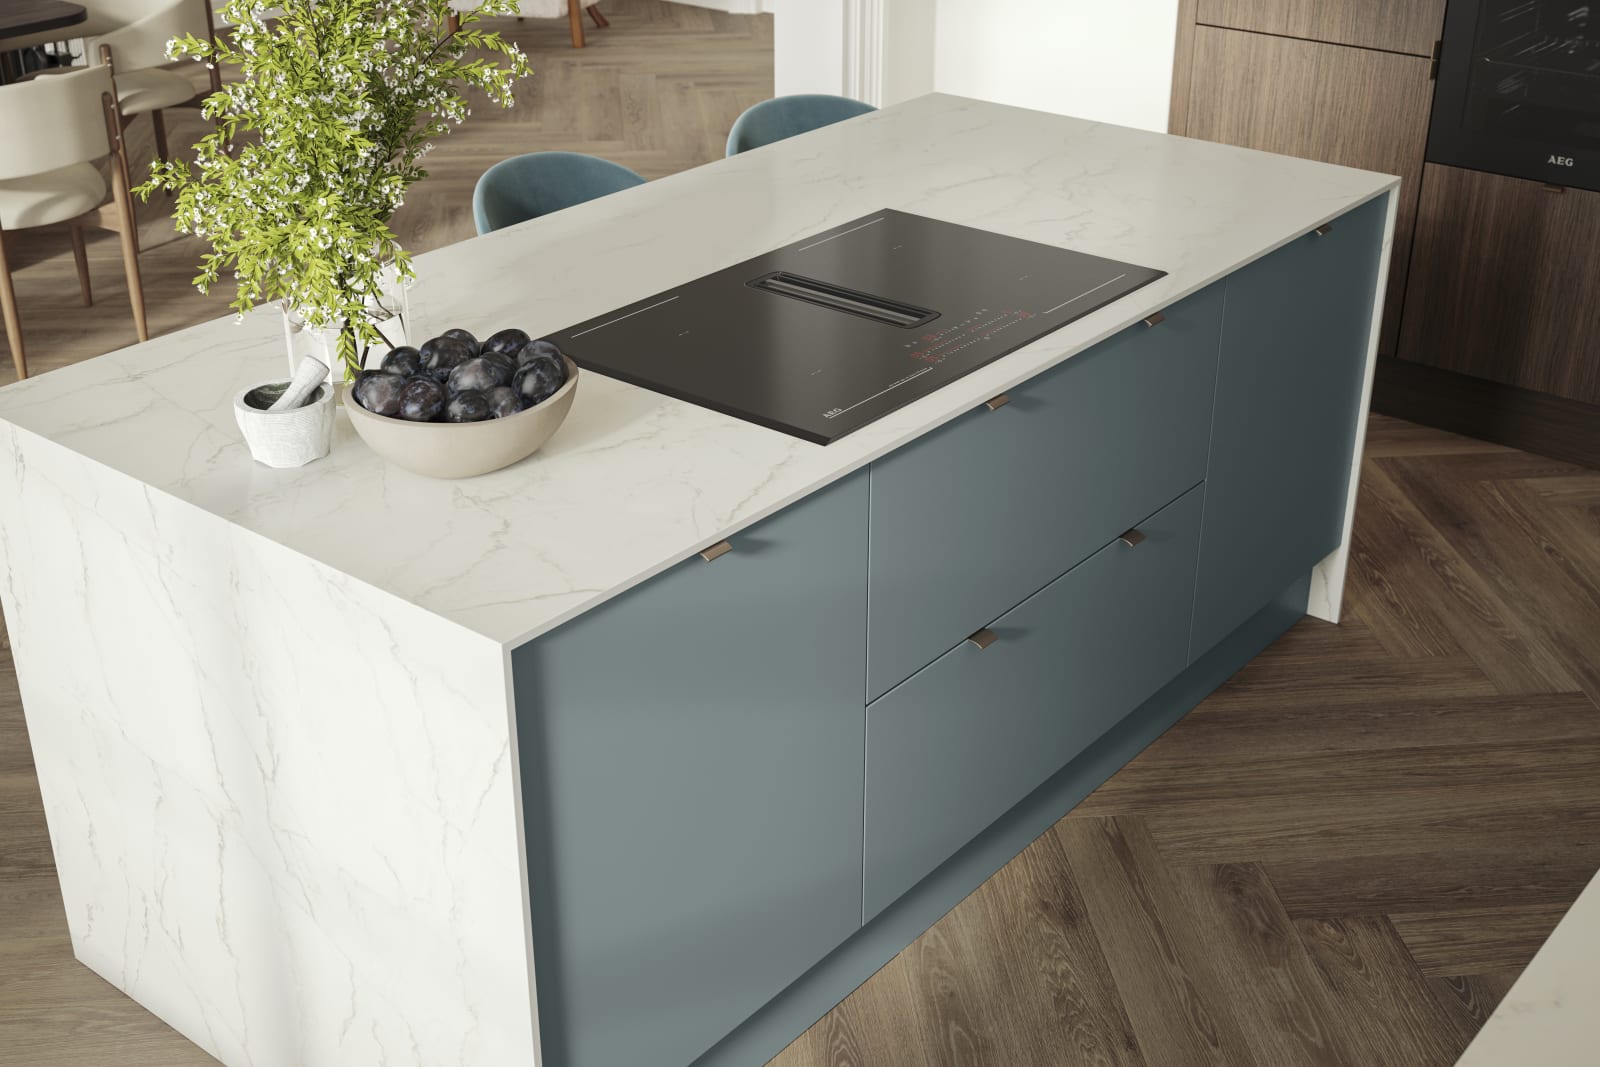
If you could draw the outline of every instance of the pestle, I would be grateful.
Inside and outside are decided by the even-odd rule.
[[[281,396],[268,408],[268,412],[277,412],[294,409],[303,406],[326,378],[329,367],[314,357],[306,356],[298,365],[293,378]]]

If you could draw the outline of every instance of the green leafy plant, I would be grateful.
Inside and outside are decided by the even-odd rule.
[[[314,330],[339,330],[339,356],[348,378],[357,375],[365,346],[380,339],[373,321],[388,273],[402,285],[411,279],[410,260],[389,224],[410,186],[427,175],[421,164],[434,142],[471,114],[465,91],[474,88],[502,107],[512,106],[514,83],[531,73],[525,55],[497,34],[473,28],[483,16],[516,14],[518,0],[485,0],[473,9],[453,11],[449,0],[278,0],[273,16],[261,0],[229,0],[221,14],[235,29],[215,43],[191,36],[171,41],[167,54],[238,69],[240,76],[206,99],[202,111],[218,128],[195,145],[195,161],[154,162],[150,179],[136,191],[146,200],[158,189],[176,193],[174,217],[178,230],[202,237],[212,245],[193,284],[204,293],[228,270],[238,284],[234,307],[242,314],[259,303],[280,300]]]

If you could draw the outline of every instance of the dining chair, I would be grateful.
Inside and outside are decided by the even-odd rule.
[[[120,234],[124,265],[138,340],[149,340],[135,237],[136,220],[128,187],[122,119],[117,109],[110,69],[100,66],[0,87],[0,143],[9,149],[0,155],[0,310],[18,379],[28,377],[19,312],[5,245],[10,231],[48,226],[65,226],[71,239],[83,303],[93,304],[83,231],[86,226],[111,230]],[[110,158],[111,201],[106,204],[107,184],[95,162]]]
[[[518,10],[513,14],[520,23],[525,17],[548,18],[560,17],[563,13],[567,16],[573,47],[582,48],[586,46],[582,15],[586,9],[597,28],[607,28],[611,24],[598,7],[598,0],[518,0]],[[451,20],[452,32],[458,28],[457,17],[452,11]],[[466,5],[474,0],[459,0],[459,4]]]
[[[207,95],[222,88],[220,68],[212,63],[209,69],[210,88],[197,93],[190,78],[168,66],[167,45],[171,39],[189,34],[215,41],[215,25],[210,0],[81,0],[89,9],[93,25],[114,27],[84,39],[89,62],[111,67],[119,105],[125,123],[147,112],[151,116],[157,156],[164,161],[170,159],[163,110],[178,107],[199,108]]]
[[[484,234],[645,183],[645,179],[629,168],[598,157],[573,152],[547,151],[513,157],[495,164],[478,179],[473,196],[473,213],[478,234]]]
[[[794,94],[770,99],[754,105],[743,112],[731,127],[725,154],[731,156],[877,110],[871,105],[845,97],[823,94]]]

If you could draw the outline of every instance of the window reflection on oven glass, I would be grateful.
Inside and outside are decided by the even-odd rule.
[[[1570,0],[1488,0],[1481,8],[1465,115],[1467,128],[1494,138],[1560,144],[1571,148],[1600,147],[1600,24],[1591,14],[1591,5]]]

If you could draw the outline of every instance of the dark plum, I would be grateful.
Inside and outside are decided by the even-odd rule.
[[[483,392],[475,390],[464,390],[451,397],[445,407],[445,421],[458,423],[482,421],[491,417],[489,401]]]
[[[513,357],[529,342],[529,334],[519,329],[506,329],[493,334],[482,343],[481,353],[495,352]]]
[[[419,350],[410,346],[402,346],[392,349],[381,361],[381,370],[407,378],[415,376],[423,370],[423,361]]]
[[[563,381],[554,364],[547,360],[538,359],[522,367],[513,379],[512,388],[516,390],[526,406],[532,406],[543,401],[556,392],[562,386]]]
[[[451,371],[456,367],[475,357],[472,351],[462,340],[441,336],[425,342],[420,351],[424,361],[424,372],[441,384],[447,381]]]
[[[407,381],[401,393],[400,417],[409,421],[428,422],[436,420],[444,410],[447,398],[444,386],[428,377],[415,377]]]
[[[488,361],[480,357],[471,359],[458,365],[450,372],[447,383],[448,391],[453,395],[464,391],[485,392],[501,384],[495,369]]]
[[[529,342],[517,354],[518,367],[524,366],[536,359],[547,358],[554,362],[559,368],[563,366],[563,353],[557,346],[546,340],[540,339]]]
[[[364,371],[351,390],[355,401],[363,408],[375,414],[390,417],[398,416],[401,406],[401,397],[407,380],[399,375],[385,371],[370,371]]]
[[[477,338],[468,330],[457,328],[445,330],[441,336],[460,340],[470,348],[474,356],[478,355],[481,347]]]
[[[494,371],[496,379],[496,386],[505,386],[509,384],[517,368],[514,357],[503,353],[495,352],[484,352],[479,358],[490,365]]]
[[[518,392],[509,386],[499,386],[489,391],[486,395],[489,407],[489,413],[491,418],[501,418],[518,413],[524,408]]]

